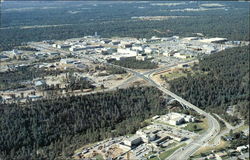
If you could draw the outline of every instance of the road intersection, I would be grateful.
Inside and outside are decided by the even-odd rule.
[[[186,160],[192,155],[200,148],[209,144],[207,143],[212,140],[220,131],[220,127],[219,123],[211,114],[204,111],[198,107],[185,100],[179,96],[163,87],[152,79],[152,75],[157,73],[182,64],[186,64],[192,62],[190,61],[184,62],[176,64],[169,65],[161,68],[156,69],[143,73],[138,72],[133,70],[134,69],[127,68],[109,63],[105,62],[105,60],[99,59],[96,58],[89,55],[88,57],[83,57],[81,58],[86,58],[90,60],[108,65],[115,66],[123,69],[133,74],[135,77],[140,78],[150,83],[151,85],[156,87],[164,93],[169,96],[175,99],[179,102],[188,107],[194,110],[200,114],[206,117],[208,121],[208,128],[206,131],[184,147],[182,147],[175,151],[171,156],[166,159],[169,160]],[[35,47],[40,47],[44,49],[55,51],[62,51],[62,50],[55,49],[42,47],[40,46],[36,46],[32,45]],[[67,54],[71,52],[65,51],[63,51],[63,52]],[[128,82],[129,81],[134,78],[132,77]]]
[[[143,79],[148,82],[152,85],[156,87],[164,93],[170,96],[186,106],[194,110],[200,114],[205,116],[207,118],[208,122],[208,127],[207,131],[202,134],[195,139],[195,140],[184,147],[181,148],[175,151],[171,156],[166,159],[170,160],[186,160],[192,155],[200,148],[207,145],[209,141],[211,141],[220,131],[220,127],[219,123],[211,114],[204,111],[177,95],[163,87],[152,79],[151,75],[152,75],[165,69],[167,69],[175,66],[177,64],[154,70],[153,72],[151,71],[146,74],[147,75],[135,71],[131,69],[111,64],[107,63],[107,65],[111,65],[122,68],[129,72],[133,73],[136,76]]]

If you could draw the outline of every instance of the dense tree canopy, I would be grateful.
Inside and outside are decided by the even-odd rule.
[[[241,116],[249,121],[248,111],[249,101],[250,100],[249,93],[249,45],[244,47],[239,47],[235,48],[227,49],[221,52],[208,56],[201,60],[199,64],[192,68],[198,72],[194,75],[188,75],[187,77],[183,77],[170,81],[171,90],[176,93],[177,93],[185,98],[189,101],[201,108],[209,110],[218,113],[223,116],[228,106],[232,105],[236,105],[236,111],[240,112]],[[235,122],[235,118],[227,115],[226,119],[231,122]]]
[[[157,68],[157,64],[152,62],[149,60],[141,61],[143,60],[137,60],[134,58],[128,58],[120,60],[115,60],[109,61],[112,63],[116,65],[122,66],[123,67],[135,69],[152,69]]]
[[[60,39],[60,40],[88,35],[92,35],[97,31],[102,37],[123,36],[128,36],[140,38],[149,38],[153,36],[158,36],[160,37],[178,35],[179,36],[194,36],[194,33],[202,33],[208,37],[224,37],[233,40],[249,40],[249,4],[246,2],[221,2],[222,7],[210,7],[204,8],[211,10],[199,11],[178,11],[178,10],[190,8],[199,9],[203,3],[209,2],[195,2],[191,3],[187,2],[183,4],[174,6],[160,5],[152,5],[148,2],[142,3],[129,3],[120,1],[118,2],[42,2],[32,2],[34,3],[24,2],[17,4],[19,2],[6,2],[2,4],[1,27],[0,32],[1,36],[0,43],[0,50],[8,50],[24,42],[35,41],[39,41],[51,39]],[[135,16],[188,16],[184,18],[176,18],[158,21],[145,21],[130,19]],[[51,9],[51,6],[56,7]],[[21,8],[16,9],[17,6]]]
[[[141,123],[144,119],[156,114],[163,114],[165,109],[165,102],[161,96],[161,92],[155,88],[149,87],[139,87],[119,90],[111,92],[94,94],[83,96],[77,96],[47,100],[41,100],[32,102],[25,104],[0,104],[0,158],[7,159],[52,159],[62,154],[68,156],[75,149],[86,143],[97,141],[108,137],[122,135],[134,132],[145,124]]]

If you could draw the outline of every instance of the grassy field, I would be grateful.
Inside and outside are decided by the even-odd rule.
[[[162,159],[166,159],[168,157],[178,149],[186,145],[185,143],[183,144],[182,144],[178,146],[168,150],[167,151],[162,153],[161,155],[160,153],[160,158]]]
[[[208,124],[207,119],[201,119],[201,122],[188,123],[187,126],[183,127],[182,129],[183,129],[193,132],[200,134],[204,133],[208,128]]]
[[[229,144],[229,143],[223,140],[221,140],[221,143],[217,146],[214,147],[208,146],[200,148],[194,155],[195,156],[197,156],[201,154],[201,153],[205,153],[210,152],[213,150],[215,151],[221,149],[222,149],[228,146]]]
[[[162,75],[164,76],[168,79],[170,80],[184,76],[186,76],[186,74],[180,71],[179,72],[175,72],[169,73]]]
[[[248,128],[249,130],[249,125],[242,125],[242,126],[232,131],[237,132],[242,131],[247,129]]]
[[[157,160],[164,159],[168,157],[178,149],[186,145],[186,143],[184,143],[180,145],[167,150],[159,155],[160,159],[156,156],[149,159],[150,160]],[[152,153],[150,154],[148,154],[148,156],[152,154],[154,154]]]
[[[175,142],[171,143],[167,146],[169,148],[176,146],[178,144]],[[161,147],[161,149],[165,149],[166,147],[164,148],[165,147]]]
[[[171,71],[164,72],[156,75],[154,75],[160,77],[158,78],[162,77],[166,78],[168,81],[173,80],[178,78],[183,77],[185,76],[185,78],[188,74],[193,75],[197,74],[199,71],[195,71],[191,69],[193,68],[177,68],[175,69],[174,69]],[[201,73],[204,74],[208,74],[205,72]]]
[[[100,154],[96,155],[96,156],[92,158],[95,158],[97,160],[103,160],[105,159],[101,156],[103,155],[98,155]]]
[[[188,126],[183,127],[183,129],[193,132],[198,133],[202,131],[204,129],[200,127],[199,123],[190,123],[188,124],[186,125]]]

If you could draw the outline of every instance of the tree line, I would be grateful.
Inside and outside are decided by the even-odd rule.
[[[176,35],[181,36],[194,36],[194,33],[202,33],[208,37],[224,37],[233,40],[249,40],[249,9],[248,4],[228,2],[224,4],[231,7],[227,10],[216,10],[196,12],[177,12],[179,11],[168,12],[167,9],[180,9],[180,6],[152,6],[150,3],[145,6],[151,9],[137,9],[142,4],[132,3],[125,3],[121,5],[118,3],[113,5],[112,9],[107,6],[99,5],[93,8],[92,4],[86,4],[86,7],[90,8],[73,15],[68,13],[68,10],[75,10],[80,9],[75,6],[68,5],[64,5],[60,8],[43,10],[29,10],[21,12],[2,12],[2,26],[4,29],[1,29],[0,50],[9,50],[24,43],[32,41],[38,41],[56,39],[61,40],[89,35],[92,35],[96,32],[103,37],[122,36],[126,37],[129,36],[139,38],[150,38],[153,36],[163,37]],[[164,20],[160,21],[150,21],[130,20],[134,16],[188,16],[190,17]],[[59,25],[61,26],[21,28],[18,26],[23,26],[46,25]],[[197,7],[198,3],[186,4],[183,9],[188,8]],[[12,27],[15,26],[14,28],[5,28],[3,27]],[[26,17],[24,22],[23,17]]]
[[[125,58],[127,59],[115,60],[110,60],[109,62],[114,64],[117,65],[128,68],[139,69],[153,69],[158,67],[158,65],[156,63],[152,62],[149,60],[141,61],[143,60],[136,60],[136,58]]]
[[[229,116],[226,112],[229,106],[236,106],[236,114],[245,119],[247,124],[249,121],[249,117],[248,115],[249,111],[248,107],[250,98],[249,97],[249,46],[245,46],[243,47],[239,47],[227,49],[218,53],[211,55],[207,56],[200,60],[199,64],[194,66],[193,69],[196,74],[193,75],[189,74],[185,77],[178,78],[174,80],[169,81],[171,91],[172,91],[178,94],[199,107],[206,110],[217,113],[230,122],[234,124],[237,122],[238,116]]]
[[[162,114],[166,113],[165,101],[162,97],[162,93],[157,89],[152,87],[140,87],[136,88],[132,88],[116,90],[116,91],[79,96],[74,96],[62,98],[58,98],[47,100],[40,100],[23,104],[0,104],[0,158],[5,159],[65,159],[71,156],[74,150],[88,143],[98,141],[105,138],[133,133],[138,129],[146,125],[143,120],[157,114]]]

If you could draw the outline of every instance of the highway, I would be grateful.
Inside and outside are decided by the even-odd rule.
[[[176,64],[168,66],[163,68],[157,69],[152,72],[152,71],[146,73],[146,75],[142,74],[131,69],[107,63],[107,65],[111,65],[119,67],[124,69],[129,72],[133,73],[136,76],[145,80],[151,84],[156,87],[164,93],[170,96],[186,106],[194,110],[200,114],[205,116],[207,118],[208,122],[208,129],[202,135],[198,136],[195,140],[184,147],[181,148],[175,151],[171,156],[166,159],[169,160],[186,160],[192,155],[200,148],[209,144],[207,143],[214,138],[220,131],[220,127],[219,123],[211,114],[204,111],[177,95],[158,84],[151,78],[151,75],[161,71],[168,68],[174,67]]]
[[[152,70],[148,72],[142,73],[137,72],[131,69],[108,63],[101,59],[98,59],[89,55],[87,56],[89,57],[82,57],[84,58],[88,58],[94,61],[98,61],[99,63],[103,63],[103,64],[115,66],[123,69],[127,71],[128,72],[132,73],[137,77],[143,79],[151,84],[151,85],[156,87],[164,93],[177,100],[177,101],[194,110],[200,114],[205,116],[207,118],[208,122],[208,128],[206,132],[205,132],[190,143],[183,147],[175,151],[171,156],[166,159],[171,160],[186,160],[192,155],[200,148],[209,144],[207,143],[214,138],[220,131],[220,127],[219,123],[211,114],[206,112],[202,110],[196,106],[190,103],[179,96],[163,87],[152,79],[152,75],[156,73],[170,68],[176,66],[180,64],[185,64],[190,62],[185,62],[177,64],[175,64],[160,68]],[[33,46],[38,47],[49,50],[59,51],[59,49],[54,49],[37,46],[33,45]],[[64,51],[64,53],[69,53],[68,51]]]

